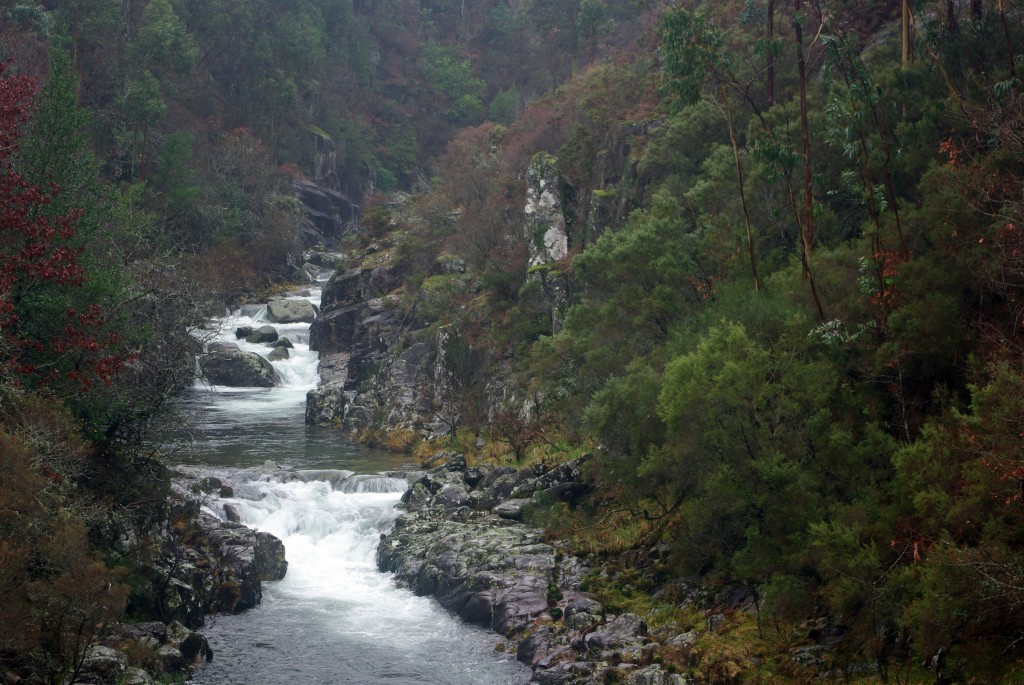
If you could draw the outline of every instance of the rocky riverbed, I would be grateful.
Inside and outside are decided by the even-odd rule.
[[[558,500],[570,501],[586,492],[580,469],[587,456],[547,470],[543,468],[517,470],[510,467],[468,466],[463,456],[447,452],[445,463],[425,473],[410,475],[410,486],[402,498],[405,511],[378,547],[378,566],[417,593],[436,597],[443,606],[467,621],[492,629],[508,639],[507,647],[533,669],[533,682],[539,685],[625,683],[629,685],[678,685],[688,682],[682,675],[670,674],[653,662],[657,646],[648,635],[646,622],[635,614],[610,615],[594,597],[579,588],[589,567],[558,542],[546,542],[537,530],[521,522],[528,507]]]

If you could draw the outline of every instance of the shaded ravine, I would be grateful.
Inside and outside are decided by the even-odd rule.
[[[208,496],[203,507],[223,519],[228,504],[246,525],[274,534],[284,542],[289,566],[285,580],[264,584],[262,605],[242,614],[210,617],[202,630],[216,653],[213,662],[197,669],[191,682],[206,685],[278,685],[304,683],[480,685],[528,683],[529,671],[498,649],[499,636],[464,624],[432,601],[398,587],[393,576],[378,572],[374,558],[378,542],[398,514],[396,507],[406,480],[372,474],[402,466],[393,456],[366,450],[346,441],[337,430],[304,425],[304,393],[316,385],[316,354],[308,351],[308,324],[277,326],[295,345],[289,360],[273,363],[284,384],[269,390],[242,390],[196,385],[187,403],[195,428],[191,448],[182,454],[176,467],[197,476],[216,476],[234,491]],[[265,324],[263,311],[252,317],[226,317],[215,339],[235,342],[234,330],[239,325]],[[267,355],[271,348],[241,342],[242,349]],[[316,303],[319,290],[306,297]]]

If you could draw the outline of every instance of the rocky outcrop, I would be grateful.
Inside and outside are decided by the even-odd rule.
[[[335,190],[318,185],[312,182],[295,178],[292,183],[297,197],[303,206],[304,214],[302,224],[302,234],[304,243],[309,246],[336,241],[345,235],[350,225],[359,217],[360,207],[343,194]]]
[[[157,622],[115,625],[109,628],[105,637],[86,651],[81,666],[81,672],[74,682],[128,685],[154,685],[159,678],[161,682],[172,680],[177,681],[189,675],[193,666],[212,659],[213,655],[206,638],[175,621],[168,624]]]
[[[219,346],[200,358],[199,364],[203,375],[210,384],[234,387],[273,387],[280,384],[280,380],[268,360],[255,353],[241,351],[236,345],[232,348],[230,343]]]
[[[556,265],[568,256],[571,241],[567,226],[563,197],[563,179],[558,169],[556,158],[545,152],[540,152],[532,159],[527,172],[527,189],[526,204],[524,209],[526,238],[529,251],[529,277],[540,281],[545,303],[551,318],[552,331],[557,333],[561,328],[568,305],[568,284],[565,276],[557,271]]]
[[[567,231],[562,198],[562,178],[557,165],[557,159],[546,152],[540,152],[534,156],[527,171],[527,193],[524,211],[526,218],[526,233],[529,251],[529,267],[533,268],[560,261],[568,255],[569,247],[569,236]]]
[[[390,294],[404,282],[399,271],[386,260],[375,268],[358,268],[336,273],[324,287],[321,311],[310,330],[310,348],[320,352],[320,386],[307,395],[307,423],[329,423],[344,421],[349,428],[365,426],[384,409],[386,425],[393,428],[418,426],[429,419],[430,411],[424,393],[436,353],[431,345],[413,340],[398,298]]]
[[[406,510],[378,548],[377,565],[419,594],[434,596],[446,608],[467,621],[493,630],[517,642],[517,658],[534,669],[534,682],[589,684],[620,682],[679,685],[687,681],[652,664],[653,647],[644,621],[634,614],[608,615],[598,600],[579,589],[588,567],[558,544],[545,541],[538,530],[498,515],[513,499],[520,514],[531,506],[541,506],[552,499],[571,500],[587,490],[581,469],[588,456],[554,468],[525,469],[468,467],[463,456],[448,452],[445,463],[412,480],[402,499]]]

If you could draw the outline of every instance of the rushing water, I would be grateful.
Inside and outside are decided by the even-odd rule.
[[[529,673],[511,657],[496,649],[498,636],[463,624],[429,600],[397,587],[392,576],[376,571],[375,552],[381,534],[392,523],[405,480],[378,474],[403,466],[396,457],[366,450],[347,442],[337,429],[304,426],[304,393],[316,384],[316,353],[308,350],[308,324],[275,326],[295,344],[289,360],[274,363],[284,385],[268,390],[241,390],[197,385],[186,404],[195,427],[190,448],[178,454],[179,468],[196,474],[217,476],[234,487],[234,498],[213,497],[206,504],[208,511],[224,518],[224,504],[234,505],[245,524],[274,534],[284,542],[289,566],[285,580],[264,584],[262,605],[240,615],[211,617],[203,630],[216,654],[213,662],[198,669],[192,682],[204,685],[320,685],[357,684],[512,685],[529,681]],[[263,325],[264,312],[256,312],[254,317],[228,316],[214,338],[234,341],[234,329],[241,325]],[[271,348],[239,342],[241,348],[266,355]],[[306,298],[318,303],[319,291]]]

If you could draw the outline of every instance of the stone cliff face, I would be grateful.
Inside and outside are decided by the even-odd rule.
[[[295,179],[293,183],[293,189],[303,208],[302,235],[303,243],[308,247],[327,242],[335,242],[342,237],[359,216],[360,207],[342,193],[306,180]]]
[[[393,292],[402,285],[402,278],[398,268],[387,258],[373,268],[360,267],[336,273],[323,289],[320,315],[311,327],[311,348],[320,353],[320,387],[310,393],[307,404],[307,422],[312,423],[328,423],[340,421],[353,428],[365,426],[376,419],[393,428],[409,428],[429,421],[430,403],[425,395],[431,366],[436,358],[436,349],[430,344],[414,340],[400,300]]]
[[[557,333],[561,328],[568,305],[568,283],[566,277],[557,271],[557,264],[569,256],[570,241],[563,198],[563,180],[557,166],[557,159],[548,153],[541,152],[535,155],[527,171],[527,198],[524,210],[526,238],[529,251],[529,277],[539,280],[551,321],[553,333]]]

